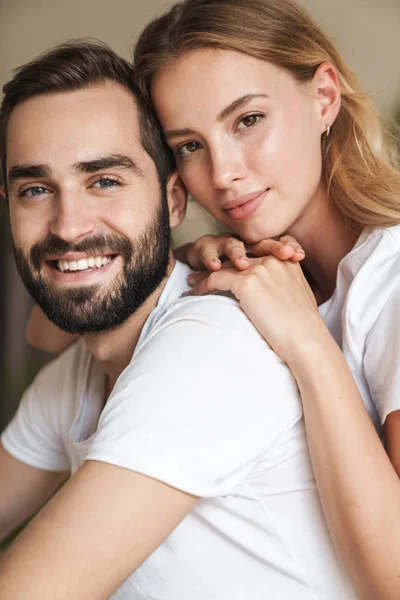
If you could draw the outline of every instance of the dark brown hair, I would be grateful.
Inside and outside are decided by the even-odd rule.
[[[392,152],[383,137],[379,120],[371,101],[363,92],[355,76],[346,65],[328,37],[296,0],[182,0],[146,26],[137,43],[134,56],[136,83],[149,102],[153,75],[177,61],[186,54],[202,48],[229,50],[241,52],[285,70],[300,84],[311,80],[318,66],[325,61],[331,62],[337,71],[341,88],[341,109],[328,137],[322,145],[323,178],[331,200],[345,221],[357,230],[361,227],[387,226],[400,222],[400,174],[389,162],[396,162],[396,153]]]
[[[174,162],[171,152],[165,143],[157,122],[151,110],[143,100],[135,84],[132,66],[118,55],[107,45],[96,40],[77,40],[62,44],[41,55],[34,60],[16,69],[14,76],[3,88],[4,97],[0,109],[0,157],[5,185],[7,190],[6,152],[8,124],[11,114],[17,105],[31,98],[39,95],[80,90],[107,81],[116,82],[129,90],[134,98],[138,112],[139,123],[142,146],[155,163],[160,183],[163,187],[174,168]]]

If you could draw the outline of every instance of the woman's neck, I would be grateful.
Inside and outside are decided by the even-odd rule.
[[[330,298],[336,286],[337,271],[339,263],[345,255],[349,253],[354,246],[361,232],[355,232],[345,225],[344,221],[327,196],[325,190],[319,190],[297,221],[287,233],[296,238],[303,248],[306,256],[302,264],[311,276],[311,280],[315,283],[316,296],[320,303]]]

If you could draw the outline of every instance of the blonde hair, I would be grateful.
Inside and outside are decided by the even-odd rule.
[[[237,51],[268,62],[287,71],[300,83],[311,81],[319,65],[325,61],[332,62],[339,76],[342,99],[341,108],[328,137],[322,142],[323,164],[323,176],[330,198],[346,223],[355,230],[366,227],[386,227],[400,222],[400,174],[394,166],[396,154],[384,139],[380,122],[372,102],[362,90],[356,77],[345,64],[330,40],[304,9],[293,0],[186,0],[178,3],[162,16],[149,23],[142,33],[135,48],[134,63],[137,84],[149,102],[152,77],[187,53],[202,48],[216,48]]]

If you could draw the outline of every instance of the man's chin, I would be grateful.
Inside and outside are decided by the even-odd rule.
[[[130,316],[124,308],[118,301],[110,302],[110,291],[99,298],[93,299],[93,294],[89,297],[90,290],[77,288],[71,298],[71,293],[59,297],[51,294],[45,302],[41,297],[39,304],[46,315],[56,326],[68,333],[82,335],[99,333],[109,331],[120,325]]]

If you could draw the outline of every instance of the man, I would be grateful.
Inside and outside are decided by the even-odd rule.
[[[0,600],[146,599],[176,600],[290,598],[348,598],[353,596],[336,558],[321,511],[308,454],[300,401],[290,372],[265,343],[232,299],[220,296],[181,299],[189,269],[173,259],[169,246],[169,228],[183,220],[186,195],[151,114],[135,91],[131,67],[102,44],[75,44],[58,48],[20,69],[6,88],[0,116],[1,151],[17,266],[28,290],[54,324],[83,338],[42,371],[24,396],[16,417],[2,435],[0,462],[0,534],[2,538],[37,509],[72,475],[7,552],[0,566]]]

